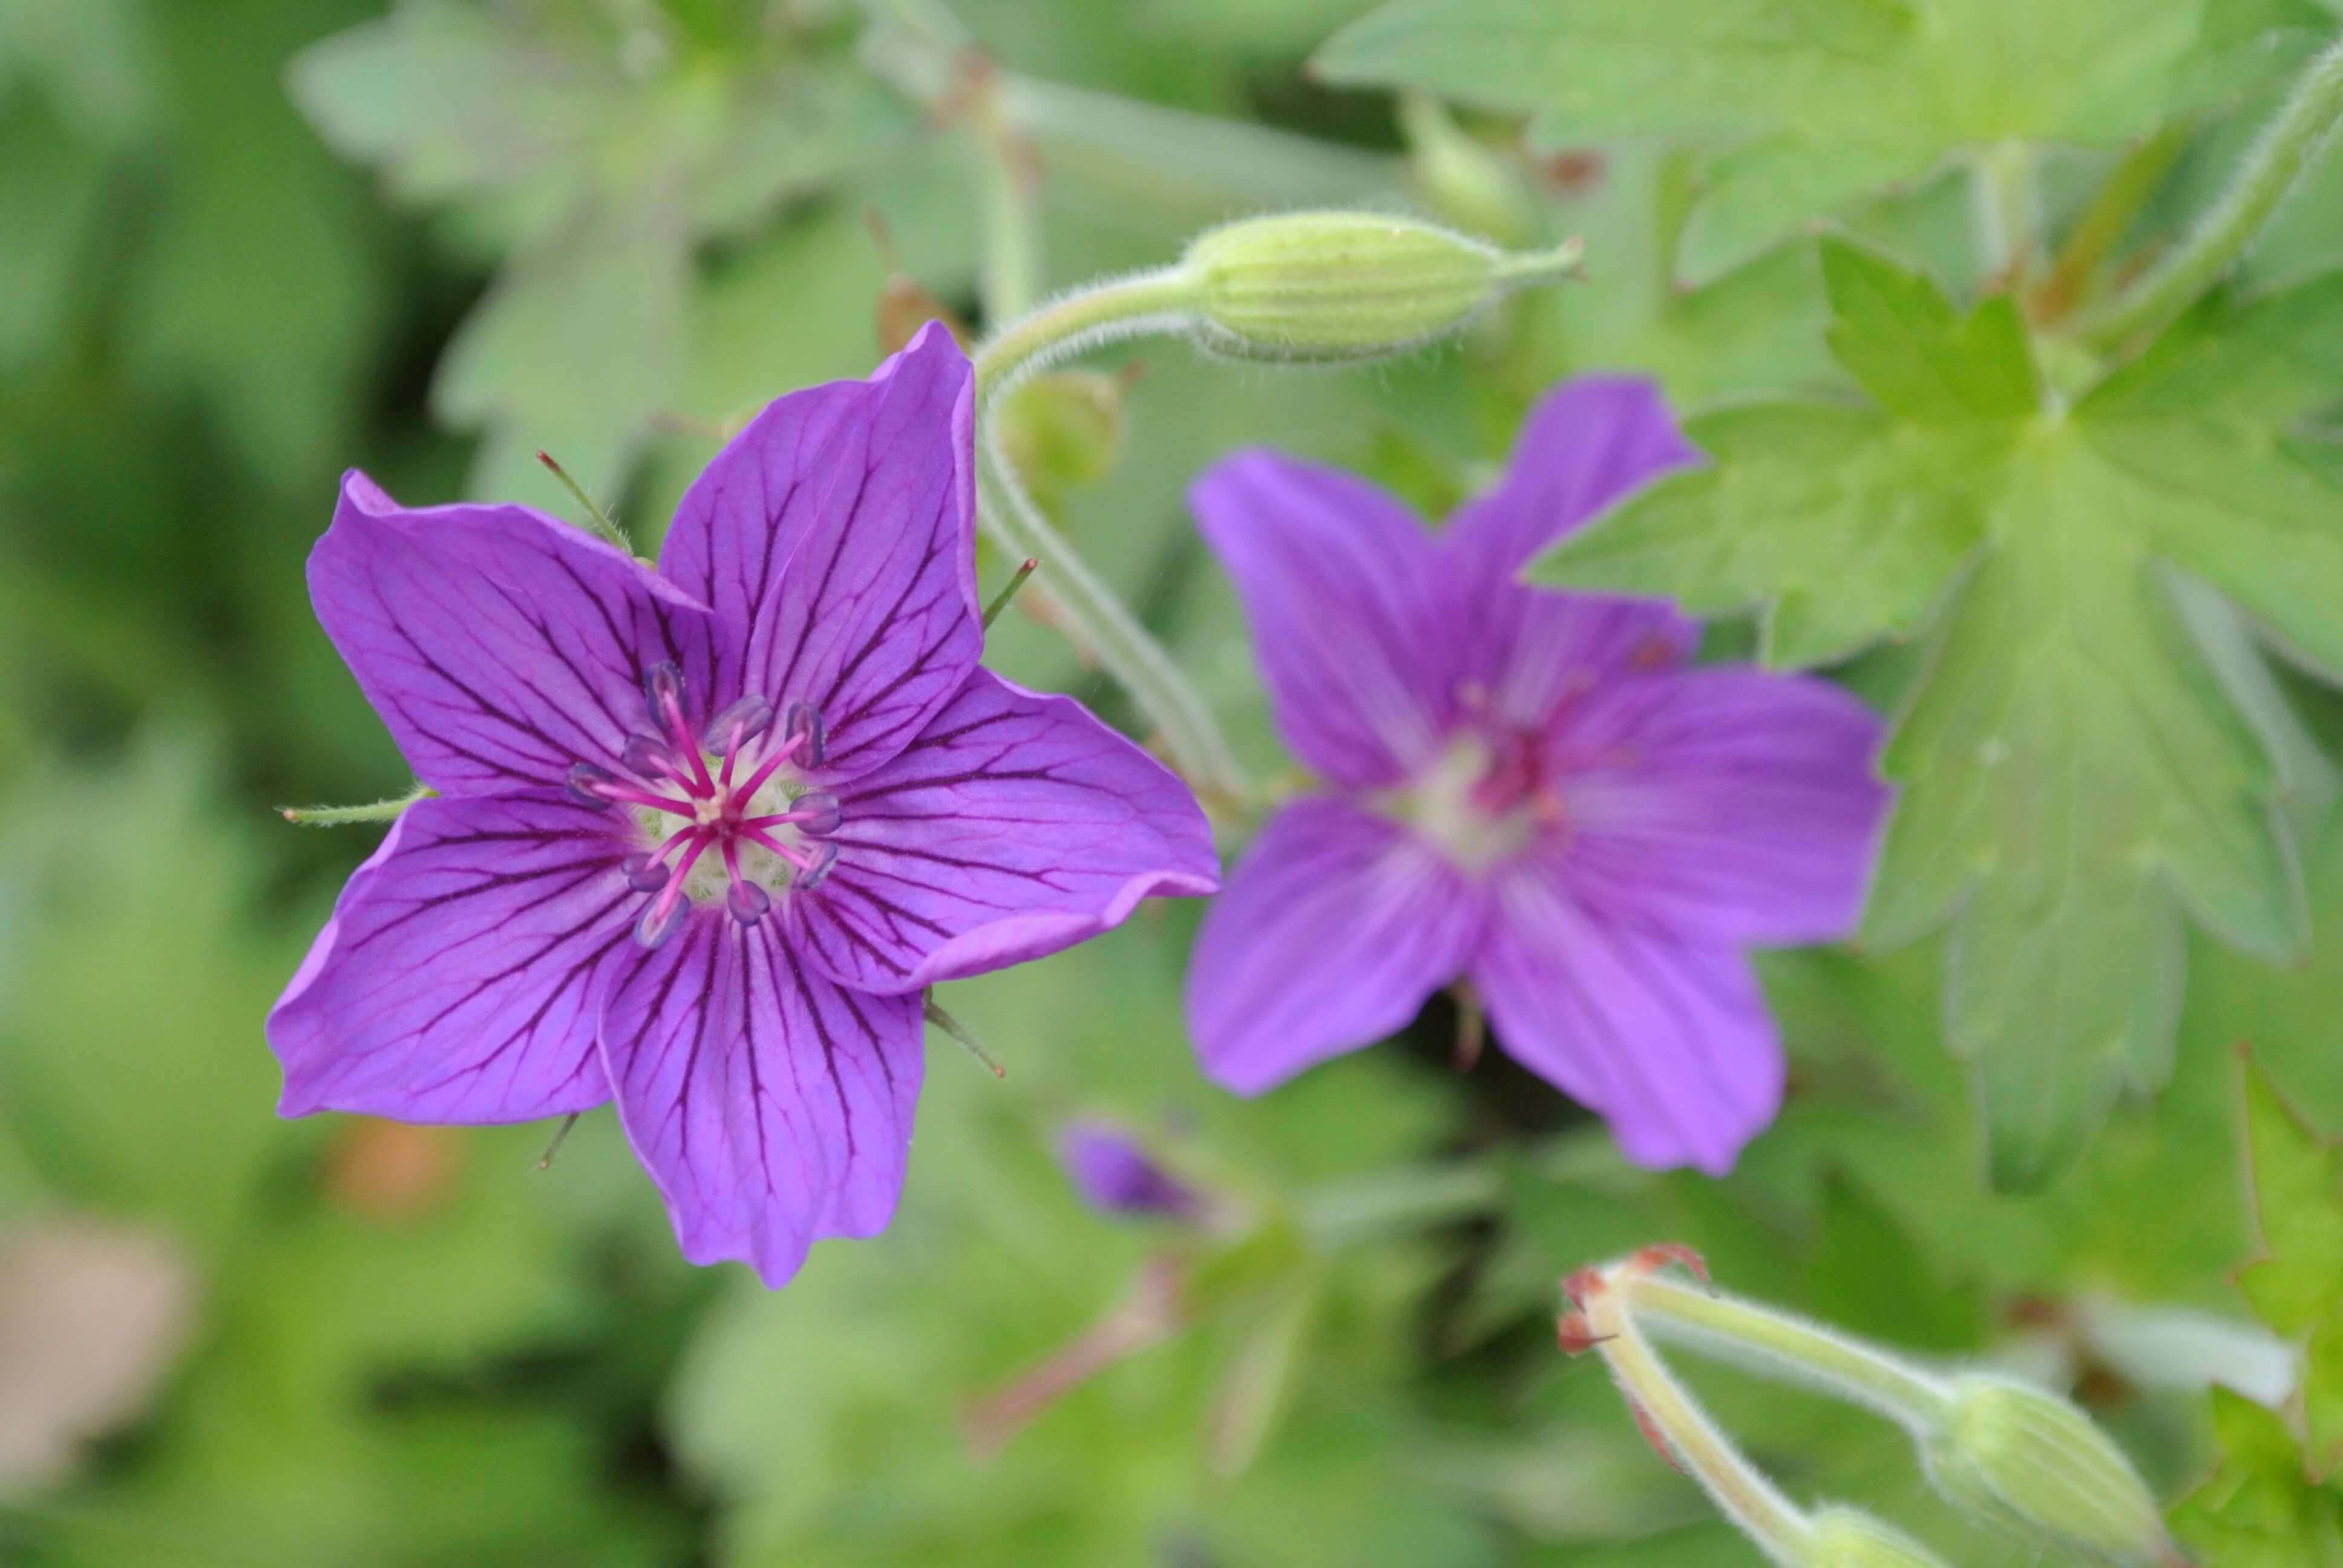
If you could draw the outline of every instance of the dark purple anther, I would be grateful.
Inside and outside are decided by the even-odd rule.
[[[792,761],[800,771],[821,767],[826,758],[826,728],[820,711],[800,700],[789,705],[784,722],[784,741],[793,747]]]
[[[669,872],[652,854],[641,853],[627,857],[621,863],[621,871],[628,886],[636,891],[651,892],[663,889],[669,879]]]
[[[809,891],[819,887],[828,878],[837,860],[839,850],[835,843],[823,842],[809,846],[809,863],[799,871],[793,881],[794,890]]]
[[[613,802],[609,790],[618,781],[607,770],[591,763],[580,761],[570,766],[564,781],[565,794],[575,802],[597,809],[607,809]]]
[[[643,675],[643,687],[648,706],[654,720],[672,730],[681,727],[685,686],[683,673],[676,663],[663,661],[648,667]]]
[[[802,836],[816,838],[823,837],[836,830],[841,820],[841,807],[837,795],[826,790],[814,790],[800,795],[790,804],[789,814],[797,819],[794,825]]]
[[[639,778],[650,780],[689,782],[685,769],[669,746],[656,737],[638,732],[629,736],[621,752],[622,766]]]
[[[1079,1120],[1063,1128],[1057,1146],[1060,1161],[1074,1188],[1088,1203],[1105,1213],[1119,1215],[1161,1215],[1191,1220],[1200,1217],[1205,1205],[1202,1195],[1164,1171],[1129,1132],[1109,1121]]]
[[[727,893],[727,906],[734,920],[743,926],[754,925],[768,912],[770,903],[769,896],[762,887],[746,880],[733,880],[729,886]]]
[[[759,695],[746,695],[727,707],[708,722],[703,737],[709,751],[724,757],[769,728],[775,715],[770,703]]]
[[[635,941],[645,950],[656,950],[673,936],[691,907],[690,901],[681,895],[679,889],[672,897],[664,895],[649,901],[634,930]]]

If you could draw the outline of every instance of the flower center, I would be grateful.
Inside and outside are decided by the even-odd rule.
[[[1491,734],[1468,729],[1454,736],[1441,755],[1411,783],[1384,799],[1383,809],[1441,848],[1457,867],[1476,873],[1527,847],[1541,832],[1560,826],[1563,804],[1546,779],[1535,736],[1515,732]]]
[[[823,762],[826,733],[820,713],[802,702],[790,704],[776,736],[772,704],[761,696],[746,695],[712,718],[695,739],[684,718],[684,680],[677,665],[663,662],[648,669],[643,679],[651,729],[630,735],[619,757],[626,779],[588,761],[573,764],[565,783],[571,798],[599,809],[622,808],[633,817],[646,850],[628,857],[621,867],[630,886],[649,896],[634,930],[637,941],[655,950],[671,936],[690,907],[722,900],[738,922],[753,925],[769,911],[774,893],[811,890],[828,877],[838,849],[826,839],[839,826],[841,806],[833,793],[809,788],[801,775]]]

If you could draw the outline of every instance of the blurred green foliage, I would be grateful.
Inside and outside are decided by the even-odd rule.
[[[969,0],[952,19],[909,0],[0,0],[0,1232],[82,1215],[165,1238],[197,1281],[190,1341],[136,1417],[37,1489],[0,1475],[0,1561],[48,1564],[1384,1564],[1724,1568],[1751,1554],[1643,1444],[1600,1373],[1554,1351],[1556,1276],[1654,1239],[1693,1243],[1735,1288],[1928,1353],[1986,1357],[2077,1386],[2215,1564],[2343,1563],[2343,1229],[2327,1130],[2343,1129],[2343,831],[2326,819],[2343,705],[2311,678],[2266,668],[2226,609],[2137,609],[2148,514],[2197,498],[2153,547],[2237,593],[2308,653],[2341,624],[2324,584],[2343,466],[2314,437],[2337,402],[2343,159],[2327,166],[2226,288],[2097,398],[2076,450],[2017,455],[2033,328],[1976,246],[1964,147],[2039,138],[2039,284],[2140,136],[2177,125],[2075,302],[2101,295],[2201,208],[2333,12],[2303,0],[1904,5],[1669,0],[1591,42],[1592,5],[1364,0]],[[1041,289],[1167,259],[1203,224],[1299,204],[1410,206],[1519,245],[1584,234],[1590,281],[1513,302],[1459,347],[1357,373],[1274,376],[1142,345],[1115,407],[1050,426],[1058,520],[1179,655],[1260,772],[1282,766],[1231,594],[1201,558],[1180,498],[1204,462],[1260,439],[1363,468],[1436,515],[1487,475],[1536,392],[1574,369],[1639,368],[1702,417],[1713,505],[1663,490],[1589,541],[1614,585],[1671,591],[1721,617],[1713,644],[1822,662],[1881,707],[1907,705],[1907,808],[1946,857],[1885,886],[1939,906],[1996,850],[1973,706],[1931,719],[1913,647],[1858,645],[1923,627],[1954,564],[1987,527],[2096,549],[2027,591],[2094,595],[2040,728],[2100,838],[2051,925],[1997,928],[2035,970],[1945,995],[1944,944],[1769,955],[1764,970],[1795,1064],[1790,1108],[1727,1181],[1631,1170],[1574,1108],[1497,1057],[1455,1075],[1444,1001],[1400,1040],[1243,1103],[1202,1083],[1178,1020],[1192,910],[1152,908],[1109,940],[946,995],[1010,1068],[1000,1084],[939,1040],[900,1219],[876,1242],[824,1245],[788,1292],[684,1266],[610,1117],[594,1114],[541,1172],[548,1128],[448,1130],[277,1118],[259,1020],[372,832],[282,827],[269,805],[398,794],[399,759],[308,614],[300,565],[350,464],[415,502],[476,493],[565,506],[530,455],[550,448],[650,545],[725,421],[787,389],[870,368],[888,258],[981,327],[1004,150],[1031,162]],[[1687,1369],[1715,1412],[1794,1493],[1861,1502],[1968,1565],[2010,1559],[1950,1517],[1875,1419],[1711,1368]],[[1048,1156],[1055,1128],[1079,1111],[1126,1119],[1257,1221],[1243,1242],[1109,1221],[1081,1209]],[[2108,1311],[2202,1310],[2308,1345],[2306,1396],[2282,1412],[2129,1364],[2096,1328]],[[1201,1282],[1185,1320],[1005,1433],[976,1418],[1125,1308],[1167,1256]],[[2012,1039],[1986,1092],[2099,1137],[2049,1137],[2065,1174],[2039,1192],[1996,1192],[1968,1064],[1981,1031]],[[1133,718],[1027,593],[988,655],[1008,673]],[[1986,705],[2043,661],[2012,632],[1939,648],[1929,689]],[[2057,1006],[2096,1020],[2083,1080],[2036,1036]],[[2216,929],[2295,959],[2275,970],[2183,928],[2177,897]],[[2015,464],[2025,493],[1987,520],[1975,489]],[[1715,548],[1734,506],[1771,534],[1764,549]],[[1736,25],[1786,17],[1755,71]],[[2280,1089],[2237,1087],[2237,1040]]]

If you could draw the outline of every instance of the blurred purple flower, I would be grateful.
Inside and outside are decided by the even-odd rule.
[[[1695,459],[1654,389],[1638,380],[1580,379],[1555,390],[1533,412],[1502,484],[1461,509],[1444,536],[1429,535],[1402,504],[1361,480],[1261,450],[1232,456],[1196,483],[1192,505],[1243,599],[1282,734],[1329,788],[1276,812],[1206,916],[1188,981],[1190,1023],[1209,1075],[1248,1094],[1404,1026],[1433,990],[1467,976],[1512,1056],[1608,1119],[1624,1151],[1643,1164],[1725,1171],[1777,1111],[1785,1076],[1778,1040],[1745,949],[1836,939],[1857,920],[1888,795],[1874,770],[1882,726],[1857,700],[1821,680],[1688,664],[1697,628],[1662,604],[1532,589],[1513,580],[1528,558],[1646,479]]]
[[[1105,1213],[1121,1215],[1158,1215],[1193,1220],[1201,1215],[1205,1206],[1202,1195],[1167,1172],[1129,1132],[1111,1122],[1082,1119],[1070,1123],[1060,1132],[1059,1159],[1074,1188],[1087,1202]]]
[[[679,506],[657,571],[548,517],[514,505],[405,509],[355,471],[308,569],[317,616],[433,798],[411,807],[351,881],[267,1023],[287,1079],[280,1111],[356,1111],[416,1122],[508,1122],[578,1111],[613,1099],[631,1145],[660,1189],[689,1260],[746,1259],[770,1286],[789,1280],[817,1237],[875,1234],[896,1206],[922,1070],[922,989],[1059,950],[1121,922],[1144,896],[1212,892],[1217,866],[1202,811],[1177,779],[1068,699],[1030,693],[983,670],[972,566],[970,370],[945,331],[932,325],[865,383],[836,383],[777,399],[711,462]]]

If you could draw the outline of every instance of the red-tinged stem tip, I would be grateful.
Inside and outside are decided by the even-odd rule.
[[[1679,1243],[1664,1243],[1646,1247],[1632,1255],[1628,1265],[1640,1272],[1656,1272],[1671,1264],[1683,1266],[1714,1296],[1716,1288],[1704,1261],[1701,1254],[1687,1245]]]
[[[1614,1339],[1616,1335],[1598,1335],[1594,1332],[1584,1312],[1574,1311],[1557,1318],[1557,1337],[1560,1347],[1566,1354],[1576,1357]]]
[[[1607,1282],[1599,1268],[1588,1267],[1575,1271],[1564,1278],[1562,1283],[1563,1292],[1574,1307],[1584,1310],[1590,1298],[1607,1291]]]

